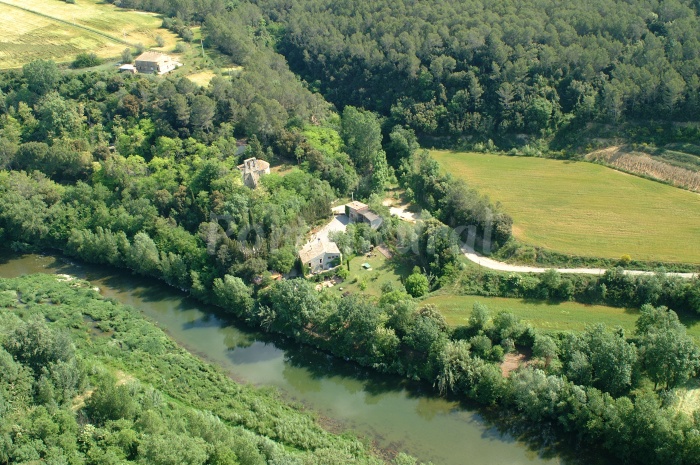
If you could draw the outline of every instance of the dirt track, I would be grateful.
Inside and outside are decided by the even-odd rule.
[[[598,268],[546,268],[521,265],[514,265],[497,261],[484,256],[467,246],[463,246],[461,250],[469,260],[485,268],[499,271],[519,273],[543,273],[550,269],[554,269],[559,272],[565,274],[576,274],[601,275],[605,273],[606,269]],[[408,217],[408,215],[415,215],[406,211],[406,206],[391,207],[391,214],[398,217],[404,221],[415,222],[415,217]],[[699,275],[696,273],[688,273],[668,272],[667,275],[691,279]],[[625,270],[625,274],[632,275],[652,275],[656,272],[633,270]]]
[[[577,274],[600,275],[604,274],[607,269],[597,268],[546,268],[517,265],[513,265],[497,261],[484,256],[470,248],[465,246],[461,250],[469,260],[486,268],[500,271],[522,273],[543,273],[549,269],[554,269],[560,273],[569,274]],[[695,273],[684,273],[670,272],[666,275],[677,276],[690,279],[698,275]],[[625,273],[631,275],[652,275],[656,272],[632,270],[625,270]]]

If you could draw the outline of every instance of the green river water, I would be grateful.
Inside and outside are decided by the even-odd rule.
[[[544,454],[533,450],[507,433],[502,433],[476,412],[457,403],[435,396],[427,387],[407,382],[397,376],[383,376],[353,364],[285,340],[254,332],[235,322],[216,315],[216,311],[157,281],[134,276],[126,272],[75,263],[50,255],[24,255],[0,253],[0,277],[15,277],[23,274],[42,273],[65,273],[89,280],[99,287],[102,294],[139,309],[187,349],[224,369],[236,380],[262,386],[275,386],[286,400],[299,403],[313,411],[334,430],[350,431],[373,442],[378,448],[390,452],[396,450],[407,452],[424,461],[448,465],[532,465],[565,463],[557,453]]]

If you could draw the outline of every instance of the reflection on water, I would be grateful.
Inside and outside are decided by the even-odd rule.
[[[235,365],[263,363],[269,361],[279,359],[284,353],[273,344],[256,341],[246,347],[239,345],[229,346],[230,353],[229,356],[230,361]]]
[[[286,399],[298,402],[348,429],[373,440],[379,448],[387,450],[403,450],[423,460],[446,465],[481,464],[485,465],[556,464],[562,462],[558,456],[546,458],[488,424],[480,415],[455,402],[433,396],[428,387],[393,376],[384,376],[312,349],[280,338],[258,333],[223,316],[215,310],[186,297],[180,292],[155,281],[105,268],[77,264],[52,256],[0,254],[0,277],[11,277],[39,272],[71,274],[91,281],[100,288],[102,294],[139,309],[185,347],[227,371],[236,379],[259,385],[276,386]]]

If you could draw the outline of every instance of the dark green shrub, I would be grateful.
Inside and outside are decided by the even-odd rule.
[[[94,53],[81,53],[76,56],[75,60],[71,63],[71,67],[77,69],[92,67],[102,64],[102,60]]]

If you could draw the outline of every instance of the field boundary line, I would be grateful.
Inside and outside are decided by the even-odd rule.
[[[92,28],[48,15],[31,9],[16,5],[0,0],[0,4],[17,9],[49,19],[75,28],[84,30],[103,37],[115,42],[127,45],[131,47],[135,47],[135,44]]]

